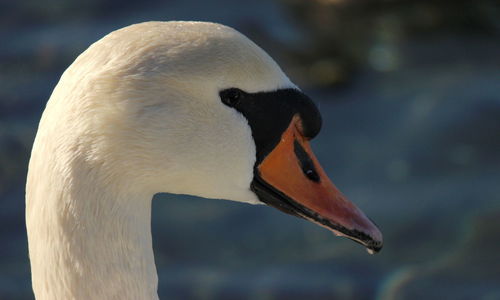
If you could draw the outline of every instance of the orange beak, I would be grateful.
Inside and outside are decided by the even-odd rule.
[[[358,208],[341,193],[330,180],[318,162],[312,151],[308,140],[303,136],[300,117],[296,114],[276,146],[256,168],[256,175],[252,187],[262,201],[287,213],[301,217],[327,228],[340,236],[344,236],[364,245],[370,253],[378,252],[382,247],[382,235],[374,223]]]

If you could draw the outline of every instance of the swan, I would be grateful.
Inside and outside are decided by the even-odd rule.
[[[151,197],[159,192],[193,195],[206,198],[225,199],[254,204],[264,203],[296,216],[309,220],[362,244],[373,253],[382,248],[382,235],[374,224],[332,184],[312,152],[309,142],[321,129],[321,116],[313,102],[292,83],[273,60],[262,49],[234,29],[214,23],[196,22],[148,22],[129,26],[110,33],[84,51],[62,75],[49,100],[41,118],[30,158],[26,189],[26,219],[33,290],[37,299],[157,299],[157,277],[151,239]]]

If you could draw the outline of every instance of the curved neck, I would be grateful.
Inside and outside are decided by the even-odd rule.
[[[102,168],[74,159],[69,165],[69,170],[61,170],[59,161],[52,161],[46,157],[38,159],[34,149],[29,169],[27,188],[27,207],[26,214],[33,287],[37,299],[157,299],[157,277],[153,254],[151,234],[151,194],[137,192],[134,186],[116,183],[103,174]]]

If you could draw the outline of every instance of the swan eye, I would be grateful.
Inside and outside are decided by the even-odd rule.
[[[233,88],[222,91],[220,94],[222,102],[227,105],[231,107],[233,107],[237,105],[240,101],[243,96],[243,91],[240,90],[236,88]]]

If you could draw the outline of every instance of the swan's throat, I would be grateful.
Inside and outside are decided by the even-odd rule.
[[[152,247],[151,230],[151,195],[137,192],[132,186],[111,181],[98,168],[73,161],[72,166],[79,166],[65,174],[56,167],[38,166],[35,156],[31,162],[28,183],[27,206],[27,224],[33,286],[37,299],[157,299],[157,278]],[[35,174],[45,174],[35,179]]]

